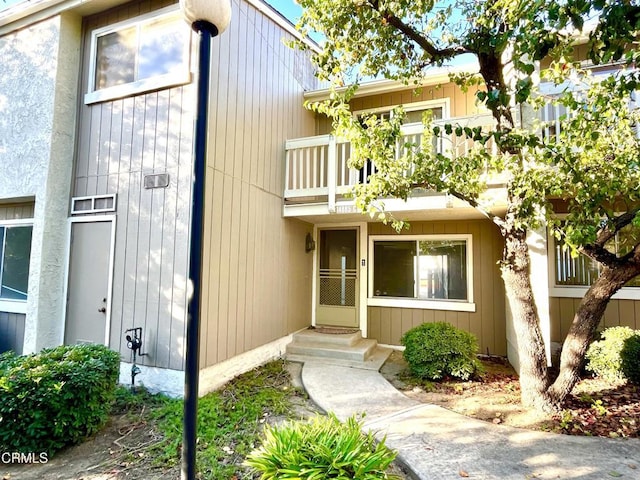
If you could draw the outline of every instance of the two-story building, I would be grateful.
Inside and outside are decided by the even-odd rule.
[[[15,4],[0,13],[0,351],[33,352],[49,346],[82,342],[104,343],[122,354],[122,383],[129,383],[133,359],[125,337],[141,327],[142,347],[137,380],[156,390],[179,395],[183,384],[195,88],[195,41],[174,0],[143,1],[99,0],[45,0]],[[206,190],[201,351],[201,384],[204,391],[257,364],[282,355],[293,334],[310,326],[349,327],[383,344],[398,345],[403,332],[424,322],[446,321],[477,335],[482,353],[508,356],[517,364],[516,349],[498,266],[504,244],[497,228],[468,205],[438,192],[416,190],[408,201],[384,199],[386,209],[411,223],[401,234],[357,212],[347,193],[354,184],[366,182],[370,165],[359,171],[349,167],[349,144],[332,136],[329,122],[302,107],[304,102],[324,99],[329,91],[319,89],[307,56],[283,44],[299,36],[291,24],[261,0],[232,0],[233,16],[229,29],[213,41]],[[470,126],[491,126],[491,116],[477,107],[472,91],[465,93],[449,81],[446,70],[433,70],[418,90],[385,80],[361,86],[351,105],[354,114],[372,112],[387,116],[394,105],[403,105],[406,111],[404,134],[417,142],[422,134],[421,115],[428,109],[437,122],[453,121]],[[587,266],[565,257],[544,232],[531,234],[532,278],[547,343],[561,342],[588,281]],[[607,311],[604,324],[640,326],[640,303],[632,286],[620,292]],[[470,147],[464,138],[444,135],[433,140],[434,149],[463,152]],[[498,210],[505,192],[498,176],[489,188]]]
[[[175,1],[55,1],[21,2],[0,12],[0,236],[1,242],[0,351],[35,352],[45,347],[82,342],[104,343],[123,354],[122,381],[129,382],[132,357],[126,339],[128,329],[142,327],[141,372],[136,381],[172,393],[181,393],[183,382],[195,95],[195,35],[184,20]],[[283,41],[298,37],[292,25],[262,0],[232,0],[233,19],[228,30],[213,41],[205,222],[201,363],[204,387],[282,353],[288,335],[310,324],[312,258],[305,251],[305,237],[314,230],[310,223],[282,217],[285,140],[314,133],[314,116],[303,107],[303,93],[317,86],[307,55],[288,48]]]

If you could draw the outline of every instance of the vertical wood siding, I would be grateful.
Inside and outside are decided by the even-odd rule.
[[[284,45],[283,39],[291,39],[290,35],[247,3],[234,0],[231,26],[213,43],[213,60],[219,74],[213,76],[211,85],[210,138],[207,172],[203,298],[203,318],[201,348],[201,366],[209,366],[274,340],[310,324],[312,256],[304,252],[304,238],[313,228],[304,222],[282,218],[282,199],[284,172],[284,144],[287,139],[312,135],[315,131],[314,116],[303,108],[303,85],[307,80],[299,54]]]
[[[23,314],[0,312],[0,353],[1,353],[11,350],[20,356],[22,353],[26,316]]]
[[[551,297],[550,302],[551,332],[551,340],[555,342],[563,342],[567,334],[575,313],[577,310],[582,298],[565,298]],[[598,329],[602,329],[614,326],[627,326],[631,328],[640,330],[640,301],[634,300],[611,300],[607,308]]]
[[[454,84],[449,82],[439,86],[428,86],[422,87],[416,90],[411,88],[394,92],[355,98],[351,102],[351,108],[353,111],[373,109],[390,106],[404,105],[431,100],[450,99],[450,117],[461,117],[475,115],[481,113],[478,107],[475,103],[475,91],[472,87],[466,94],[460,88]]]
[[[81,107],[79,123],[80,127],[73,191],[74,196],[117,194],[115,253],[112,293],[110,346],[121,352],[125,360],[129,360],[130,350],[126,348],[125,330],[134,327],[143,327],[143,350],[150,355],[140,359],[142,364],[175,369],[183,369],[183,348],[186,309],[189,218],[191,187],[194,86],[188,85]],[[134,2],[85,20],[85,43],[83,76],[81,86],[83,95],[87,84],[90,36],[93,29],[131,18],[176,2],[163,0]],[[168,172],[170,180],[168,188],[148,189],[143,188],[144,175]]]
[[[311,259],[304,252],[304,237],[311,228],[302,222],[282,219],[284,140],[309,135],[314,131],[313,116],[303,109],[302,87],[296,74],[296,53],[288,49],[281,40],[286,33],[265,16],[243,1],[234,0],[231,26],[212,43],[210,130],[207,172],[202,334],[202,367],[211,365],[283,336],[310,323]],[[195,85],[189,85],[81,107],[80,129],[73,196],[118,193],[110,345],[129,359],[124,337],[126,328],[143,327],[143,350],[150,355],[141,359],[144,365],[183,369],[186,305]],[[176,2],[168,1],[138,1],[85,20],[85,44],[82,94],[87,84],[90,32],[96,29]],[[145,173],[170,173],[168,188],[147,190],[142,187]]]
[[[448,98],[450,102],[450,117],[464,117],[482,113],[475,103],[475,91],[472,87],[466,94],[453,83],[447,83],[441,86],[428,86],[417,89],[407,89],[389,93],[373,95],[355,98],[351,102],[351,110],[355,111],[390,107],[431,100],[436,100]],[[325,115],[317,115],[317,121],[315,135],[324,135],[332,132],[332,123]]]
[[[503,244],[502,238],[496,228],[491,222],[482,220],[459,220],[455,221],[412,222],[409,229],[401,234],[471,234],[473,246],[473,289],[476,311],[472,313],[435,310],[382,307],[368,307],[368,322],[369,336],[384,344],[399,345],[401,336],[408,330],[423,323],[441,321],[446,321],[461,329],[471,332],[478,338],[480,352],[506,356],[506,327],[504,287],[497,262],[501,259]],[[369,224],[369,235],[394,234],[393,230],[381,224]]]
[[[110,346],[121,351],[126,356],[130,353],[125,344],[124,331],[133,327],[143,327],[144,348],[151,356],[142,359],[146,364],[175,369],[182,368],[184,325],[186,306],[186,278],[188,251],[193,116],[192,112],[193,98],[191,85],[84,107],[81,118],[85,127],[81,133],[77,159],[74,195],[79,196],[117,193],[117,214],[112,298]],[[143,188],[144,174],[169,173],[168,188],[148,189]]]
[[[31,203],[7,204],[0,204],[0,220],[8,220],[29,219],[33,218],[34,214],[34,210],[35,204],[30,202]]]

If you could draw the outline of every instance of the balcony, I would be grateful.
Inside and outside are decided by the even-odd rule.
[[[365,183],[375,168],[371,161],[360,170],[349,167],[350,143],[331,134],[290,140],[286,142],[284,208],[284,217],[319,217],[338,214],[343,221],[345,215],[358,216],[355,205],[349,194],[355,185]],[[410,219],[412,213],[418,214],[430,209],[434,215],[451,216],[453,209],[466,215],[474,215],[473,210],[469,205],[454,198],[437,192],[417,188],[406,202],[399,199],[384,199],[384,209],[390,212],[403,212],[403,217]],[[438,151],[454,158],[467,154],[474,142],[463,133],[457,136],[455,132],[447,135],[442,127],[439,135],[433,137],[432,146]],[[407,148],[418,148],[423,142],[423,124],[404,125],[401,131],[402,137],[396,149],[396,159],[405,154]],[[446,123],[472,128],[481,127],[485,132],[495,127],[494,118],[489,113],[468,117],[461,117],[433,122],[435,126],[442,126]],[[503,181],[500,175],[492,175],[488,180],[491,188],[500,189]],[[496,145],[491,140],[485,147],[496,153]],[[326,216],[323,221],[331,221]]]

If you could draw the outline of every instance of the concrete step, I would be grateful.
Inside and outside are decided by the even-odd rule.
[[[315,342],[308,340],[301,343],[297,342],[294,337],[294,341],[287,346],[287,354],[294,354],[305,355],[315,357],[324,357],[357,361],[365,361],[368,356],[378,343],[374,340],[367,340],[363,339],[352,345],[329,344],[325,342]]]
[[[322,328],[304,330],[295,334],[291,343],[286,346],[286,358],[291,361],[304,363],[311,362],[318,362],[326,364],[337,365],[374,370],[378,370],[386,360],[392,350],[379,348],[375,340],[363,339],[360,330],[356,331],[352,329],[326,328]]]
[[[322,344],[340,346],[353,346],[363,339],[360,331],[353,332],[350,330],[344,330],[352,333],[323,333],[323,329],[306,329],[295,334],[293,341],[297,344]],[[332,329],[331,332],[339,332],[339,329]]]
[[[393,349],[376,346],[369,355],[366,360],[362,361],[349,360],[338,358],[324,357],[301,354],[292,354],[287,352],[286,359],[291,362],[322,364],[347,367],[375,371],[379,371],[382,366],[392,352]]]

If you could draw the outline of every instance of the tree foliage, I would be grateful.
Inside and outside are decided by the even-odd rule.
[[[359,209],[388,221],[382,198],[393,196],[407,199],[417,186],[453,195],[479,210],[497,225],[506,241],[501,269],[519,343],[524,402],[544,408],[559,404],[575,384],[583,355],[611,296],[640,271],[639,194],[637,112],[628,107],[639,78],[633,69],[602,77],[582,68],[574,47],[582,29],[590,35],[588,55],[594,62],[635,61],[637,54],[632,47],[640,21],[640,9],[634,2],[506,0],[299,0],[305,10],[299,25],[302,32],[319,31],[327,38],[320,52],[313,56],[320,78],[332,84],[331,98],[309,107],[332,118],[336,134],[350,140],[353,167],[372,160],[377,170],[367,185],[360,185],[353,191]],[[599,262],[603,271],[582,302],[565,342],[560,377],[552,384],[546,370],[544,348],[529,276],[529,261],[526,239],[528,231],[548,224],[563,243]],[[450,77],[462,90],[474,93],[478,107],[491,113],[493,126],[489,129],[455,122],[435,125],[428,116],[423,119],[424,131],[420,143],[406,142],[401,135],[402,107],[388,120],[372,114],[354,118],[348,105],[362,80],[385,77],[419,89],[421,80],[432,70],[467,54],[477,63],[477,72],[464,71]],[[539,123],[535,109],[550,103],[560,105],[567,113],[556,120],[553,135],[543,135],[549,126]],[[453,138],[473,145],[462,154],[432,148],[432,136]],[[487,182],[498,174],[506,183],[506,206],[496,206]],[[551,66],[542,73],[544,81],[553,86],[553,95],[539,90],[541,60],[551,60]],[[561,221],[555,213],[567,213]]]

